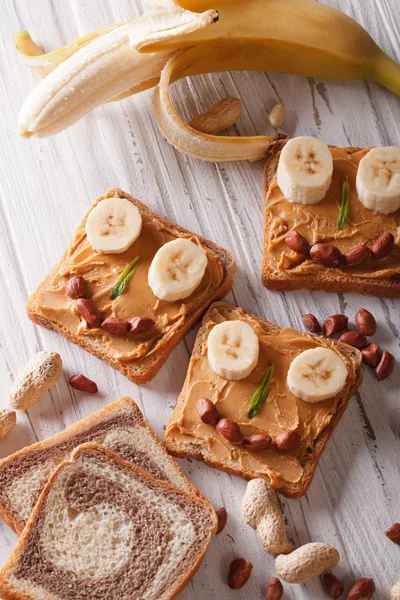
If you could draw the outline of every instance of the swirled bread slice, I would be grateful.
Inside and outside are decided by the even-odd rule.
[[[58,465],[69,458],[71,453],[78,445],[91,441],[109,448],[124,459],[136,464],[149,472],[158,479],[165,480],[189,493],[199,494],[198,490],[187,480],[173,459],[170,458],[158,440],[154,432],[144,420],[141,412],[133,400],[126,396],[113,402],[104,408],[60,433],[44,441],[25,448],[18,452],[0,461],[0,515],[18,534],[22,531],[48,479]]]
[[[210,504],[205,500],[186,493],[166,482],[162,482],[108,450],[95,444],[84,444],[74,451],[70,461],[60,465],[49,480],[9,561],[0,574],[0,595],[5,600],[169,600],[175,598],[199,567],[217,525],[217,518]]]

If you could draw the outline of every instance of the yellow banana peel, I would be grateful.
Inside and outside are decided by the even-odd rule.
[[[218,161],[262,158],[274,137],[265,136],[224,138],[196,132],[180,119],[170,101],[168,88],[171,83],[187,76],[224,71],[249,70],[281,72],[317,78],[343,80],[369,79],[378,82],[400,96],[400,66],[380,49],[368,33],[356,22],[341,12],[321,3],[310,0],[217,0],[151,0],[152,12],[144,17],[148,33],[124,37],[120,43],[121,50],[114,55],[126,61],[131,48],[136,54],[131,69],[138,69],[137,76],[122,64],[118,65],[121,74],[115,94],[105,94],[106,85],[112,92],[113,80],[113,69],[106,70],[99,60],[98,67],[102,74],[102,87],[97,104],[93,96],[87,106],[78,106],[71,97],[72,106],[58,106],[56,97],[51,105],[53,114],[58,114],[57,127],[46,123],[46,113],[42,113],[40,97],[29,98],[21,111],[25,123],[30,121],[28,101],[34,106],[34,118],[40,113],[40,129],[21,127],[23,135],[51,135],[70,125],[101,102],[122,99],[157,84],[161,74],[161,82],[155,93],[154,106],[158,123],[163,133],[172,144],[183,151],[203,159]],[[91,51],[91,44],[106,44],[108,35],[122,24],[98,30],[54,52],[43,54],[25,31],[16,35],[16,42],[21,60],[41,74],[53,78],[57,89],[58,65],[71,63],[70,73]],[[163,19],[176,19],[173,34],[169,35],[169,26],[163,27]],[[52,81],[46,86],[46,103],[53,90]],[[126,23],[138,32],[139,19]],[[204,15],[214,15],[217,7],[219,18],[198,19]],[[77,99],[80,93],[79,87],[87,84],[83,77],[76,90]],[[91,71],[93,76],[98,65],[94,64]],[[79,50],[81,59],[74,58]],[[124,87],[122,77],[127,80]]]

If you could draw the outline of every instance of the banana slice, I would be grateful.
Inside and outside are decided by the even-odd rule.
[[[96,207],[92,209],[87,219],[85,228],[87,237],[90,244],[96,251],[108,254],[117,254],[122,253],[128,249],[136,240],[140,235],[142,227],[142,218],[139,210],[133,203],[126,199],[122,198],[107,198],[98,203]]]
[[[251,373],[258,363],[259,351],[259,342],[258,337],[253,328],[245,322],[238,320],[233,321],[227,321],[219,324],[214,327],[209,335],[207,342],[208,352],[208,360],[211,367],[217,374],[227,379],[235,381],[246,378]]]
[[[342,390],[347,380],[348,372],[344,361],[333,350],[324,348],[315,348],[303,352],[296,357],[291,364],[287,376],[287,386],[292,394],[306,402],[311,403],[316,403],[329,398],[333,397]]]
[[[194,243],[186,239],[177,239],[163,245],[157,252],[152,261],[148,274],[148,283],[154,294],[159,299],[170,302],[187,298],[199,285],[204,275],[208,260],[205,251]]]
[[[396,147],[381,147],[372,149],[360,162],[357,174],[356,183],[358,197],[361,203],[368,209],[383,214],[390,214],[397,211],[400,207],[400,148]]]
[[[310,205],[320,202],[325,196],[331,184],[333,171],[333,158],[328,146],[319,139],[312,137],[297,137],[288,141],[281,153],[277,170],[277,183],[289,202]]]

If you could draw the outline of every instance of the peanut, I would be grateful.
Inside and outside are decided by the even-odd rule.
[[[75,374],[70,378],[69,383],[75,389],[89,393],[97,393],[98,387],[96,383],[88,378],[82,374]]]
[[[266,600],[281,600],[283,596],[283,592],[284,592],[282,584],[278,578],[274,577],[269,579],[268,584],[268,592],[266,598]]]
[[[243,443],[243,436],[239,426],[237,423],[229,419],[223,418],[218,423],[216,427],[218,432],[228,441],[232,444],[237,445]]]
[[[339,338],[339,342],[344,343],[351,346],[361,350],[367,346],[367,341],[366,337],[363,333],[355,331],[350,331],[345,333]]]
[[[363,334],[367,336],[371,336],[375,334],[377,328],[376,321],[373,315],[369,311],[364,308],[360,308],[356,315],[355,320],[358,327]]]
[[[270,446],[272,442],[272,438],[268,434],[264,434],[260,433],[261,434],[254,434],[248,437],[245,437],[243,441],[244,444],[247,449],[254,452],[259,452],[266,449]]]
[[[400,581],[396,582],[398,583],[395,583],[393,587],[392,587],[390,600],[400,600]]]
[[[5,408],[0,408],[0,440],[4,439],[16,424],[16,414],[13,410]]]
[[[196,130],[209,135],[217,135],[228,128],[233,125],[240,116],[242,112],[242,103],[240,99],[233,97],[228,97],[211,106],[207,111],[194,117],[190,123],[190,127]]]
[[[68,297],[72,299],[76,299],[81,298],[85,296],[87,291],[85,282],[83,276],[78,275],[71,278],[67,283],[66,290]]]
[[[325,335],[329,337],[341,331],[347,327],[348,323],[348,317],[342,314],[335,314],[325,319],[324,325]]]
[[[306,328],[308,330],[312,333],[316,334],[321,332],[321,327],[316,317],[312,314],[305,314],[302,318],[303,324]]]
[[[293,230],[287,234],[285,238],[285,242],[290,249],[298,254],[303,255],[308,255],[310,250],[310,246],[307,240],[300,234],[297,231]]]
[[[275,439],[275,445],[278,451],[285,452],[290,452],[298,449],[301,442],[301,438],[300,434],[294,431],[288,431],[278,435]]]
[[[150,318],[146,317],[135,317],[129,321],[128,331],[130,335],[134,335],[144,333],[150,330],[155,324],[154,320]]]
[[[380,381],[388,378],[392,373],[394,369],[395,363],[394,358],[392,354],[385,350],[382,353],[381,359],[375,370],[376,378]]]
[[[218,524],[216,533],[217,535],[223,531],[226,525],[228,516],[227,513],[226,508],[222,507],[217,511],[216,512],[218,520]]]
[[[265,551],[274,556],[291,552],[293,547],[288,538],[284,518],[278,500],[277,494],[265,480],[261,479],[254,479],[248,483],[245,494],[242,501],[242,511],[243,517],[246,523],[256,530],[262,546]]]
[[[242,588],[247,582],[251,574],[252,569],[253,565],[244,559],[242,558],[238,558],[231,562],[229,571],[228,580],[228,584],[231,589],[237,590]]]
[[[360,245],[348,251],[343,255],[344,263],[348,266],[356,266],[360,264],[366,260],[370,256],[371,252],[369,248],[365,245]]]
[[[338,563],[340,559],[340,555],[336,549],[324,543],[309,543],[295,550],[289,555],[280,555],[276,557],[275,564],[277,573],[280,578],[289,583],[303,583],[320,575],[327,570],[335,567]]]
[[[322,243],[318,243],[311,247],[310,251],[310,255],[313,260],[327,267],[335,267],[341,264],[343,257],[339,249],[335,246],[327,244]]]
[[[323,577],[323,583],[326,594],[333,600],[337,600],[343,594],[344,588],[344,584],[334,575],[330,573],[326,573]]]
[[[273,128],[278,129],[282,124],[284,119],[285,113],[285,108],[284,104],[276,104],[272,109],[268,116],[268,119],[270,123]]]
[[[202,397],[197,400],[197,404],[196,406],[198,414],[203,423],[216,426],[219,420],[219,416],[216,408],[213,402],[207,398]]]
[[[35,355],[29,362],[22,373],[15,380],[10,393],[10,406],[15,409],[24,410],[31,408],[37,402],[41,396],[55,384],[59,377],[62,367],[62,361],[59,353],[43,351]]]
[[[122,320],[116,317],[107,317],[101,324],[101,328],[113,335],[122,336],[127,334],[129,324],[127,320]]]
[[[390,527],[386,532],[386,536],[394,543],[398,545],[400,545],[400,523],[396,523]]]
[[[389,232],[385,232],[379,237],[371,247],[371,252],[374,259],[380,259],[384,258],[393,250],[395,242],[394,236]]]
[[[380,350],[377,344],[371,343],[362,350],[363,362],[368,366],[375,369],[379,363],[381,355]]]
[[[370,600],[375,592],[375,585],[373,579],[361,578],[354,584],[348,593],[347,600]]]
[[[78,312],[88,324],[89,326],[97,328],[100,327],[103,320],[102,316],[100,312],[92,301],[88,299],[82,298],[78,298],[76,301],[76,307]]]

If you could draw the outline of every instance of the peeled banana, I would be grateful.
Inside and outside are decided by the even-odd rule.
[[[362,27],[344,14],[324,4],[310,0],[219,0],[215,5],[213,0],[151,0],[153,11],[138,20],[103,31],[95,32],[91,42],[87,37],[62,50],[68,58],[53,70],[28,98],[21,110],[20,130],[23,135],[48,136],[60,131],[103,102],[119,99],[157,84],[162,70],[160,85],[155,92],[154,103],[156,118],[163,133],[174,146],[199,158],[216,161],[239,160],[256,160],[264,156],[274,137],[224,138],[198,133],[182,121],[170,102],[168,90],[170,83],[187,76],[227,70],[254,70],[282,72],[319,78],[348,80],[353,79],[373,79],[400,96],[400,66],[385,54]],[[39,64],[41,56],[30,56],[30,65]],[[35,54],[35,50],[27,44],[29,50]]]

